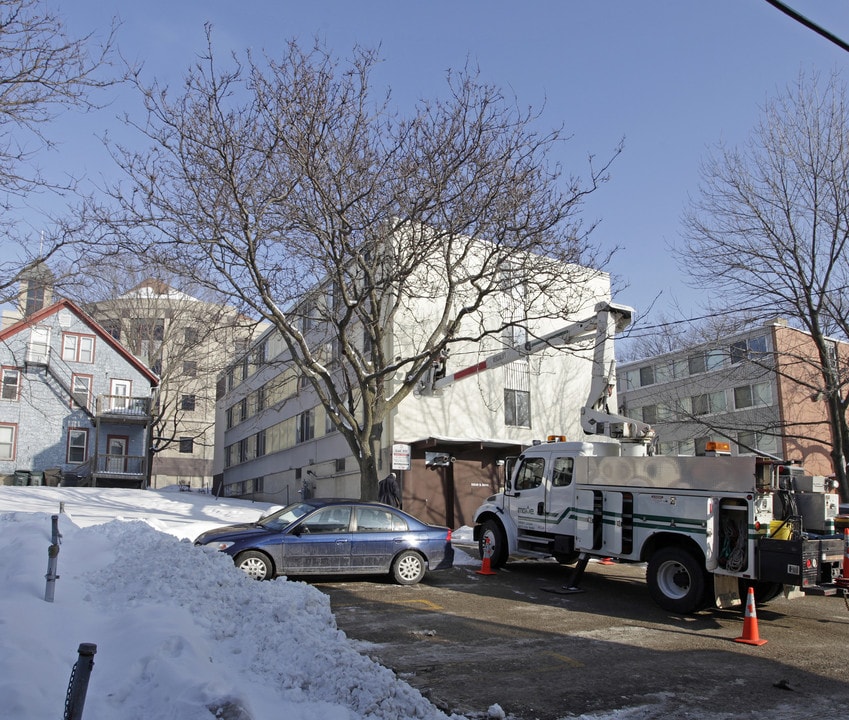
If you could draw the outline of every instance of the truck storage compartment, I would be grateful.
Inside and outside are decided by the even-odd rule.
[[[771,538],[761,538],[758,543],[758,576],[760,580],[798,586],[804,590],[833,582],[834,576],[838,571],[842,557],[842,541],[838,539],[802,539],[782,540]]]

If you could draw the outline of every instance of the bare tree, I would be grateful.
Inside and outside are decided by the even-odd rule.
[[[830,337],[847,338],[847,307],[845,298],[849,281],[849,134],[845,88],[835,75],[825,82],[802,75],[796,84],[767,105],[748,145],[742,150],[722,148],[704,163],[699,198],[694,202],[686,220],[689,239],[679,255],[698,287],[705,288],[716,310],[730,310],[751,316],[777,313],[810,334],[816,349],[820,391],[826,403],[831,430],[832,463],[844,498],[849,498],[846,465],[849,437],[845,415],[849,398],[844,357],[842,367]]]
[[[43,175],[36,163],[40,153],[53,147],[49,124],[65,111],[94,109],[93,93],[114,83],[101,72],[107,68],[112,51],[113,37],[112,32],[100,43],[96,43],[93,35],[77,38],[69,36],[60,17],[50,10],[39,0],[0,0],[0,207],[4,212],[0,224],[5,236],[3,258],[0,262],[0,302],[11,300],[13,288],[22,276],[36,269],[55,254],[72,245],[74,241],[69,235],[59,232],[34,240],[16,229],[11,211],[23,200],[30,200],[34,193],[46,191],[68,191],[76,185],[75,178],[50,178]]]
[[[590,157],[588,181],[567,176],[546,158],[564,139],[560,130],[538,132],[539,116],[531,110],[522,111],[471,72],[449,73],[446,97],[419,103],[408,117],[394,110],[389,95],[375,97],[370,78],[379,56],[360,48],[344,63],[318,45],[306,52],[293,41],[281,59],[245,57],[224,69],[214,60],[211,41],[207,57],[188,72],[181,94],[173,98],[166,88],[137,84],[147,103],[148,117],[135,125],[150,142],[146,150],[113,149],[128,181],[112,191],[112,208],[88,207],[88,220],[100,226],[104,239],[157,257],[196,282],[218,288],[247,313],[271,323],[282,338],[290,361],[313,391],[360,464],[363,497],[377,497],[377,452],[385,418],[456,343],[503,337],[505,328],[518,323],[531,327],[544,318],[564,318],[577,310],[575,286],[584,287],[588,272],[577,264],[604,264],[590,252],[588,233],[577,217],[583,198],[605,180],[609,161],[596,170]],[[525,297],[523,317],[483,317],[486,301],[506,293]],[[403,347],[393,346],[389,329],[396,318],[426,302],[428,311],[405,336]],[[555,294],[561,302],[541,302]]]

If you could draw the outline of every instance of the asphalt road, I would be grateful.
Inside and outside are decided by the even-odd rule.
[[[342,579],[313,583],[329,596],[339,627],[369,655],[415,687],[445,711],[480,719],[496,703],[511,717],[523,720],[553,720],[585,715],[645,720],[657,718],[773,718],[780,720],[845,717],[849,704],[849,604],[841,597],[782,597],[757,608],[757,632],[766,644],[757,646],[735,642],[744,632],[744,609],[710,610],[691,616],[675,616],[653,604],[644,585],[644,566],[590,563],[579,594],[560,594],[570,569],[551,562],[511,563],[491,577],[478,574],[479,565],[466,565],[428,575],[423,583],[412,587],[397,586],[387,580],[353,581]]]

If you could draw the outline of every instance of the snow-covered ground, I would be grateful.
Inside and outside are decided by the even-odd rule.
[[[222,499],[199,493],[35,487],[0,487],[0,716],[6,720],[53,720],[62,717],[71,672],[82,642],[97,645],[84,710],[84,719],[137,720],[229,720],[399,718],[445,719],[445,715],[395,674],[364,656],[337,626],[326,596],[308,584],[281,579],[257,584],[235,569],[231,557],[191,545],[193,538],[209,527],[257,519],[270,505]],[[48,552],[51,543],[52,515],[57,515],[61,540],[53,602],[46,601]],[[494,697],[490,715],[502,715]],[[476,562],[458,550],[458,561]]]
[[[144,491],[79,488],[0,487],[0,717],[4,720],[55,720],[63,716],[70,676],[82,643],[97,645],[84,708],[83,720],[359,720],[446,720],[446,715],[393,673],[359,652],[357,643],[337,628],[328,597],[308,584],[282,579],[259,583],[237,571],[229,556],[191,545],[194,538],[209,527],[255,520],[273,506],[174,490]],[[52,602],[45,601],[53,515],[57,516],[61,539]],[[505,718],[495,687],[491,705],[475,717]],[[457,549],[454,564],[479,564],[479,560]],[[635,719],[634,709],[603,717]],[[465,527],[454,536],[469,541]]]

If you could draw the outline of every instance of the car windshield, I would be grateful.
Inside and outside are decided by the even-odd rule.
[[[304,503],[294,503],[270,515],[260,519],[257,524],[271,530],[281,530],[297,520],[315,509],[315,506]]]

